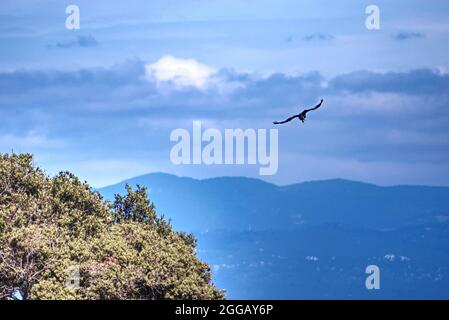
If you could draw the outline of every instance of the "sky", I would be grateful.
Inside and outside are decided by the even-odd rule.
[[[134,176],[152,172],[164,172],[199,178],[222,176],[246,176],[259,178],[282,185],[311,180],[342,178],[386,185],[410,184],[449,185],[449,2],[439,0],[355,1],[239,0],[91,1],[1,0],[0,5],[0,152],[32,152],[38,164],[50,175],[68,169],[97,188]],[[309,116],[304,126],[296,122],[279,127],[279,168],[275,176],[259,176],[259,167],[252,165],[173,165],[170,160],[170,133],[177,128],[192,129],[192,120],[200,120],[205,128],[273,129],[272,121],[281,120],[317,103],[322,97],[325,101],[323,107]],[[70,30],[65,26],[67,5],[77,5],[80,10],[80,30]],[[380,30],[366,29],[366,7],[373,4],[380,8]]]

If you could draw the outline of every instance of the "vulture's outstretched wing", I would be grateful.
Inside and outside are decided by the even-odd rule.
[[[280,122],[276,121],[272,123],[276,125],[280,124],[283,124],[289,122],[295,118],[296,118],[300,115],[297,115],[293,116],[283,121]]]
[[[324,100],[322,99],[321,99],[320,103],[314,107],[313,108],[304,110],[303,112],[306,113],[310,111],[312,111],[318,109],[322,104]]]

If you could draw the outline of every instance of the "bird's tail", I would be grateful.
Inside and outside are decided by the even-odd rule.
[[[277,125],[281,123],[278,122],[277,121],[273,122],[273,124]]]

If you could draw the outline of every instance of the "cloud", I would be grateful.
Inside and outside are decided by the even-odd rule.
[[[55,102],[65,98],[74,103],[89,102],[90,106],[103,105],[113,111],[115,105],[121,105],[123,109],[150,106],[180,106],[197,108],[204,105],[215,105],[215,111],[221,108],[239,108],[241,113],[247,112],[249,107],[291,106],[300,102],[311,103],[325,95],[336,95],[348,93],[378,93],[417,96],[433,95],[447,95],[449,87],[449,74],[436,69],[420,69],[401,72],[389,72],[383,73],[368,71],[360,71],[339,75],[327,80],[318,72],[295,75],[276,73],[266,76],[223,69],[217,70],[191,59],[180,59],[169,56],[165,56],[153,63],[147,64],[139,60],[131,61],[108,68],[89,68],[66,71],[42,70],[20,70],[9,72],[0,72],[0,103],[14,103],[28,105],[37,101],[49,107]],[[172,89],[161,92],[160,87]]]
[[[56,45],[57,48],[61,48],[63,49],[68,48],[79,47],[83,48],[94,47],[98,46],[98,42],[92,35],[89,35],[85,36],[78,36],[75,40],[67,42],[58,42]]]
[[[203,92],[212,90],[221,95],[226,95],[244,86],[239,76],[232,71],[226,70],[217,70],[204,64],[200,63],[193,59],[183,59],[170,56],[163,56],[158,61],[145,65],[146,79],[151,83],[155,84],[156,88],[163,92],[167,93],[173,90],[187,92],[193,90]]]
[[[418,32],[400,32],[396,34],[395,33],[394,37],[396,40],[401,41],[412,39],[421,39],[426,37],[425,34]]]
[[[395,72],[379,73],[367,71],[360,71],[338,76],[331,80],[329,84],[332,88],[339,91],[358,92],[390,92],[414,95],[425,95],[446,94],[449,89],[449,75],[441,72],[440,70],[426,69],[419,69],[406,72]]]
[[[305,36],[304,39],[306,41],[312,41],[316,40],[321,41],[333,40],[335,38],[333,35],[320,33],[316,33]]]
[[[29,93],[34,90],[45,90],[49,89],[54,90],[54,94],[53,98],[57,96],[57,87],[61,90],[74,88],[85,93],[94,87],[96,89],[110,87],[124,87],[128,85],[140,83],[142,82],[140,78],[144,75],[143,63],[139,61],[128,61],[128,62],[108,68],[88,68],[68,71],[48,70],[19,70],[8,72],[0,72],[0,96],[11,95],[23,93]]]
[[[181,59],[170,56],[164,56],[154,63],[146,65],[145,69],[148,79],[156,81],[157,84],[169,83],[173,84],[176,88],[185,88],[191,87],[203,90],[208,88],[211,84],[216,82],[216,70],[206,65],[200,63],[193,59]]]

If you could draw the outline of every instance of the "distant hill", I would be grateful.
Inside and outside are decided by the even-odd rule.
[[[392,187],[384,187],[344,180],[333,180],[309,182],[280,187],[260,180],[240,177],[229,177],[198,180],[159,173],[155,173],[133,178],[117,184],[101,189],[101,193],[110,199],[114,193],[123,193],[126,181],[132,185],[138,184],[148,186],[151,199],[155,202],[159,210],[171,218],[179,229],[200,232],[225,229],[238,231],[251,230],[294,229],[301,225],[313,225],[327,223],[334,223],[363,228],[386,230],[435,222],[442,217],[449,216],[449,187],[402,186]]]
[[[99,190],[107,198],[112,198],[114,193],[124,193],[124,183],[144,185],[148,187],[151,200],[155,202],[158,211],[173,219],[174,228],[195,233],[199,240],[199,255],[213,266],[218,286],[228,288],[230,298],[445,298],[449,298],[449,200],[449,187],[406,186],[384,187],[363,183],[337,179],[333,180],[308,182],[285,186],[277,186],[260,180],[240,177],[228,177],[199,180],[160,173],[155,173],[133,178]],[[378,291],[365,290],[365,267],[370,264],[380,265],[382,272],[382,289]]]

